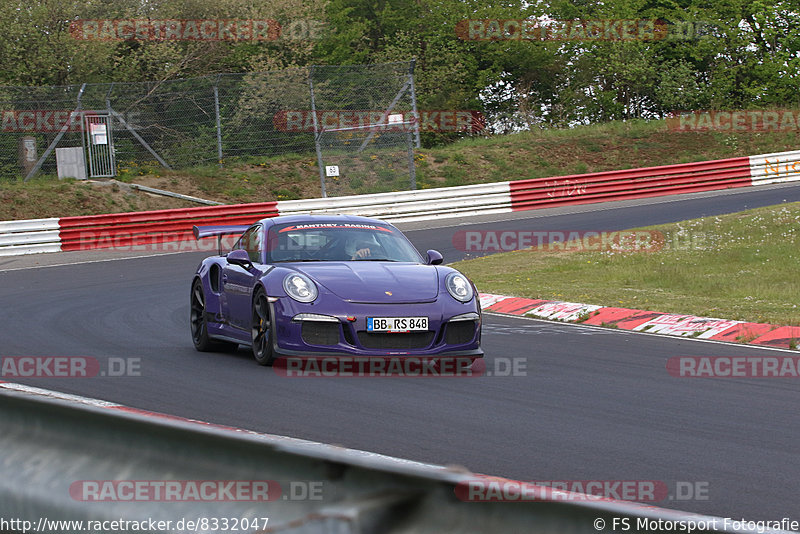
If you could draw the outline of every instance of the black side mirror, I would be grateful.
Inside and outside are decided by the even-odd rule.
[[[226,259],[228,263],[241,266],[246,269],[250,269],[252,267],[252,263],[247,252],[244,250],[238,249],[232,251],[226,255]]]
[[[427,250],[427,264],[432,265],[440,265],[443,261],[443,257],[441,253],[435,250]]]

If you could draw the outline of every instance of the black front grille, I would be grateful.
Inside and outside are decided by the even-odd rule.
[[[428,347],[431,343],[435,333],[431,331],[421,332],[397,333],[372,333],[365,331],[358,331],[358,338],[362,346],[368,349],[394,349],[399,350],[420,349]]]
[[[328,322],[304,321],[301,328],[301,333],[303,341],[307,344],[314,345],[335,345],[339,343],[340,338],[339,334],[340,328],[338,323]]]
[[[458,321],[446,324],[445,340],[447,344],[452,345],[468,343],[473,339],[476,329],[476,325],[474,321]]]

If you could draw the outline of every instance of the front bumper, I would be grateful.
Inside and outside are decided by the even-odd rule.
[[[475,303],[445,302],[437,301],[426,303],[389,305],[377,304],[346,303],[346,313],[341,313],[342,305],[337,308],[316,304],[303,304],[286,297],[278,299],[271,304],[274,329],[273,349],[276,356],[308,357],[331,356],[403,356],[469,358],[474,359],[484,357],[480,347],[481,329],[480,311]],[[405,317],[424,316],[428,317],[428,330],[423,332],[397,333],[367,333],[366,317]]]

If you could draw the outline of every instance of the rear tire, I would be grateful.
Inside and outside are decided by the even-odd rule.
[[[238,348],[238,344],[234,343],[213,340],[208,334],[206,318],[205,297],[201,280],[196,278],[192,285],[192,289],[190,299],[190,326],[193,343],[197,351],[203,352],[207,352],[224,350],[233,352]]]
[[[263,290],[258,290],[253,301],[252,326],[251,331],[252,349],[255,360],[261,365],[268,366],[272,366],[275,358],[273,350],[273,330],[269,304],[266,295]]]

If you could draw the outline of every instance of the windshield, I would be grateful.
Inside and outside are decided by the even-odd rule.
[[[322,222],[279,225],[269,228],[267,239],[267,263],[303,261],[384,261],[421,263],[422,259],[419,253],[403,235],[393,227],[373,224],[338,222]]]

